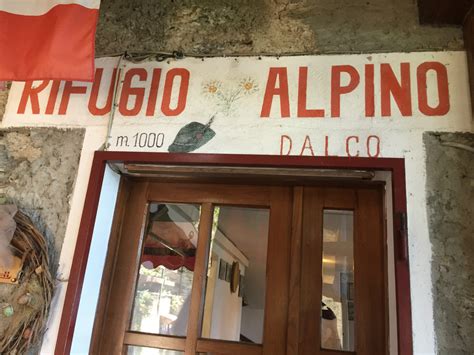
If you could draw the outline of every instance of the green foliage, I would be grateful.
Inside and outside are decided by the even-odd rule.
[[[142,291],[137,291],[136,300],[138,307],[138,309],[142,317],[145,317],[151,314],[151,308],[153,304],[154,297],[153,293],[148,290],[140,290]]]
[[[177,315],[180,311],[184,302],[184,297],[183,297],[180,295],[173,295],[171,298],[170,313]]]
[[[155,294],[146,289],[144,290],[138,290],[135,297],[135,301],[133,321],[133,329],[139,329],[142,319],[147,316],[151,314],[153,303],[154,298],[156,297]]]

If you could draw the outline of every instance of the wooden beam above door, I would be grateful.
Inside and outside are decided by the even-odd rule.
[[[457,25],[461,26],[466,15],[473,4],[473,0],[418,0],[419,20],[421,24],[444,25]]]

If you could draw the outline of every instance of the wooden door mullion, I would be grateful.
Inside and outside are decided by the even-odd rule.
[[[321,326],[320,320],[322,292],[322,243],[323,203],[324,193],[322,189],[318,188],[305,188],[303,198],[303,209],[301,253],[301,289],[303,290],[300,295],[299,354],[308,355],[319,354],[321,346],[320,336],[321,332],[320,328]]]
[[[201,207],[201,213],[196,255],[194,272],[188,322],[187,335],[186,339],[185,350],[185,355],[193,355],[196,353],[197,341],[201,327],[201,312],[206,276],[208,257],[210,238],[212,229],[213,215],[213,205],[210,203],[203,203]]]
[[[290,188],[274,187],[271,190],[270,203],[270,221],[268,233],[266,289],[263,346],[263,355],[282,355],[286,353],[287,343],[286,344],[288,329],[288,310],[289,296],[288,291],[290,279],[290,264],[292,203],[292,191]]]
[[[302,233],[303,205],[303,187],[295,187],[293,190],[293,207],[292,216],[291,239],[290,283],[289,294],[288,328],[287,345],[287,354],[299,354],[298,344],[299,344],[298,338],[300,322],[299,312],[300,308],[301,280],[301,255]]]
[[[383,229],[383,219],[382,192],[377,189],[358,189],[357,194],[357,207],[354,220],[354,242],[354,262],[355,308],[356,330],[356,348],[358,353],[363,354],[375,353],[384,354],[386,347],[386,339],[387,335],[385,331],[386,319],[385,309],[386,305],[386,298],[385,253],[384,249],[385,243]],[[369,324],[379,325],[368,332]]]

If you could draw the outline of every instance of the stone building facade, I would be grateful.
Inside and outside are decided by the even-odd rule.
[[[263,0],[224,0],[146,1],[103,0],[96,38],[96,56],[107,56],[125,52],[139,53],[179,51],[189,56],[330,54],[466,50],[462,27],[458,25],[433,26],[420,24],[417,5],[411,0],[392,1],[388,0],[377,1]],[[471,334],[474,327],[474,207],[474,166],[473,162],[474,137],[472,133],[448,133],[428,132],[424,137],[426,160],[419,162],[421,170],[426,170],[426,190],[428,205],[417,207],[427,209],[431,246],[429,267],[431,272],[431,290],[423,291],[427,298],[432,300],[431,310],[427,312],[420,297],[412,302],[414,353],[419,354],[470,354],[474,352],[474,339]],[[67,280],[68,271],[59,265],[64,237],[77,235],[78,221],[67,220],[71,206],[79,209],[84,198],[75,186],[83,144],[84,133],[82,129],[32,128],[7,128],[0,131],[1,193],[4,200],[13,202],[33,218],[48,239],[58,285]],[[50,332],[46,334],[43,351],[50,351],[56,335]],[[8,94],[8,89],[0,91],[0,119],[3,115]],[[411,254],[413,268],[419,267]]]

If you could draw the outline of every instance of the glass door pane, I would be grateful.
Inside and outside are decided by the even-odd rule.
[[[165,335],[185,336],[187,328],[189,307],[193,278],[200,212],[200,206],[193,204],[176,204],[155,202],[150,204],[148,214],[148,222],[145,227],[139,271],[130,326],[130,330],[135,331]]]
[[[127,349],[127,355],[182,355],[185,353],[181,351],[162,349],[153,348],[134,346],[128,346]]]
[[[265,306],[267,253],[269,222],[269,209],[226,206],[215,206],[214,211],[213,226],[210,247],[201,336],[204,338],[261,344],[263,340],[264,310]]]
[[[342,210],[324,210],[323,221],[322,279],[321,347],[326,349],[350,351],[355,351],[355,319],[354,286],[354,254],[353,225],[353,212]]]

